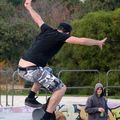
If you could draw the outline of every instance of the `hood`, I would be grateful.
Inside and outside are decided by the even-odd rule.
[[[95,86],[95,95],[98,88],[102,88],[102,92],[101,96],[105,95],[104,94],[103,89],[104,89],[102,84],[101,83],[97,83]]]

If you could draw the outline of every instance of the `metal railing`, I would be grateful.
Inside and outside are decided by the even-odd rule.
[[[12,77],[12,92],[13,90],[12,95],[12,106],[14,106],[14,94],[16,89],[14,87],[15,83],[14,85],[15,81],[15,76],[18,75],[17,69],[13,74]],[[46,95],[46,102],[47,100],[47,90],[44,88],[40,88],[40,90],[44,91]],[[21,90],[30,90],[32,88],[24,88]]]
[[[60,70],[58,73],[58,78],[60,78],[62,73],[65,72],[83,72],[88,73],[92,72],[93,73],[97,73],[98,75],[98,81],[99,79],[99,72],[100,74],[99,70],[93,69],[83,70],[79,70],[79,69],[77,70]],[[120,72],[120,69],[113,69],[109,70],[106,74],[106,95],[108,98],[108,88],[120,88],[120,86],[117,86],[113,85],[115,86],[110,86],[109,83],[109,74],[112,72]],[[17,73],[18,75],[17,71],[14,71],[12,75],[12,101],[11,105],[14,106],[14,101],[15,89],[16,91],[15,87],[15,84]],[[6,102],[6,106],[10,105],[9,104],[8,101],[9,103],[8,94],[8,79],[6,79],[5,82],[5,94]],[[89,89],[93,89],[93,87],[91,86],[76,86],[72,87],[70,86],[66,88],[69,89],[83,89],[87,88]],[[0,105],[2,106],[2,105],[1,101],[2,103],[1,96],[1,88],[2,90],[1,85],[0,83]],[[6,76],[8,76],[8,72],[6,71],[0,71],[1,74],[1,72],[6,74]],[[47,98],[47,92],[43,87],[42,89],[46,94],[46,100]],[[22,88],[25,90],[30,90],[30,88]],[[11,77],[10,75],[9,77]],[[100,82],[99,80],[98,82]]]
[[[60,70],[58,74],[58,78],[60,78],[61,73],[64,72],[91,72],[98,73],[98,81],[99,79],[99,71],[97,70],[91,69],[93,70],[90,69],[88,70]],[[13,92],[12,97],[12,107],[14,104],[14,91],[15,91],[14,87],[15,83],[14,85],[15,79],[16,74],[18,74],[17,71],[15,71],[12,76],[12,81],[13,79],[12,86],[12,90],[13,90],[12,94]],[[83,88],[81,89],[86,88],[93,89],[93,87],[89,86],[84,86],[86,87],[82,86],[77,86],[79,87],[75,86],[77,87],[67,87],[67,89],[78,89]],[[43,90],[46,92],[46,100],[47,98],[47,91],[43,88],[40,89]],[[25,88],[24,87],[24,89],[25,89]]]
[[[94,72],[99,73],[99,70],[93,69],[85,69],[81,70],[79,69],[76,69],[72,70],[60,70],[58,74],[58,78],[60,78],[61,73],[64,72]]]
[[[5,81],[5,90],[6,102],[6,106],[8,106],[8,82],[6,78]],[[2,70],[1,69],[0,74],[4,74],[8,79],[8,71]],[[2,100],[1,93],[2,89],[1,84],[0,85],[0,104],[2,107],[2,102],[1,104]]]
[[[108,90],[109,92],[108,88],[120,88],[120,86],[117,86],[113,85],[115,86],[110,86],[109,83],[109,74],[112,72],[120,72],[120,69],[113,69],[109,70],[106,74],[107,78],[106,79],[106,95],[108,98]]]
[[[72,70],[60,70],[58,74],[58,78],[60,78],[61,74],[61,73],[66,72],[79,72],[92,73],[97,73],[98,75],[98,82],[100,82],[99,77],[99,72],[100,74],[99,70],[95,69],[74,69]],[[94,89],[94,87],[90,86],[71,86],[73,87],[69,86],[71,87],[67,87],[67,89]]]

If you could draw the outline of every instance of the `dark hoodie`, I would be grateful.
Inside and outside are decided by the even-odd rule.
[[[97,83],[95,86],[95,91],[93,95],[88,98],[86,105],[85,110],[88,114],[88,120],[107,120],[108,107],[105,99],[103,95],[104,95],[103,92],[103,85],[101,83]],[[98,110],[99,107],[101,107],[105,109],[104,115],[101,115],[101,114]],[[96,93],[96,92],[98,88],[102,88],[102,93],[99,97]]]

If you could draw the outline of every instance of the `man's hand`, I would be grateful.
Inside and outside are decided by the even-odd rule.
[[[103,46],[104,45],[106,40],[108,39],[106,38],[102,39],[104,40],[99,41],[98,45],[100,48],[101,50]]]
[[[105,110],[101,107],[99,108],[98,109],[99,112],[104,112]]]
[[[24,7],[25,5],[25,7],[29,12],[35,23],[40,27],[41,27],[44,22],[39,14],[33,9],[31,5],[32,1],[33,0],[25,0]]]
[[[27,9],[31,8],[31,4],[32,0],[25,0],[24,6],[27,8],[25,9]]]

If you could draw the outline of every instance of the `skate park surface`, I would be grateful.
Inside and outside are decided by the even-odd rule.
[[[35,109],[24,105],[24,101],[26,97],[27,96],[14,96],[14,104],[12,107],[12,96],[9,96],[9,102],[7,106],[6,105],[6,96],[1,96],[1,103],[2,103],[0,107],[0,120],[32,120],[32,111]],[[56,111],[59,111],[63,113],[63,114],[66,118],[66,120],[87,120],[87,115],[82,111],[85,106],[87,98],[88,97],[82,97],[70,96],[67,96],[63,97],[59,105],[57,106]],[[108,99],[108,105],[111,110],[110,112],[114,114],[111,114],[115,117],[110,119],[113,120],[120,120],[120,99]],[[37,99],[39,102],[44,103],[46,102],[46,96],[39,96]],[[80,112],[81,110],[81,114]]]

